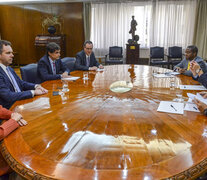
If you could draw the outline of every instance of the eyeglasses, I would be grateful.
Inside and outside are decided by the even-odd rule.
[[[84,48],[87,50],[92,50],[94,48]]]

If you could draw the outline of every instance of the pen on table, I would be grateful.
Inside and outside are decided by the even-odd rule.
[[[171,104],[170,106],[176,111],[178,110]]]
[[[197,108],[193,106],[194,109],[197,110],[199,110]]]

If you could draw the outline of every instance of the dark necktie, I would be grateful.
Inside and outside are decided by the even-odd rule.
[[[10,78],[12,84],[15,90],[15,92],[21,92],[21,91],[13,75],[7,66],[6,69]]]
[[[56,74],[56,70],[55,61],[53,61],[53,74]]]

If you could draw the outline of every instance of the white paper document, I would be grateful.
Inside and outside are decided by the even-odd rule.
[[[74,81],[75,80],[79,79],[80,77],[71,76],[71,77],[66,78],[62,78],[62,80]]]
[[[185,106],[184,110],[187,111],[200,112],[196,104],[189,102],[187,102]]]
[[[176,76],[169,74],[171,73],[163,73],[161,74],[153,74],[154,77],[159,78],[167,78],[174,77]]]
[[[203,98],[203,96],[201,96],[198,92],[196,95],[191,93],[187,93],[187,95],[190,99],[188,100],[192,102],[193,99],[195,98],[206,104],[207,104],[207,99]]]
[[[179,75],[181,73],[177,72],[171,72],[171,75]]]
[[[184,112],[184,103],[181,103],[169,101],[161,101],[157,110],[157,111],[162,112],[172,113],[177,114],[183,114]]]
[[[204,86],[200,85],[180,85],[180,87],[179,85],[180,89],[187,90],[207,90]]]
[[[104,71],[104,69],[102,69],[99,68],[95,71],[101,72],[99,71]]]

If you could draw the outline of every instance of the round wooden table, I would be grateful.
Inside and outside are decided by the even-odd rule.
[[[195,91],[183,91],[177,88],[170,90],[170,78],[155,78],[151,75],[153,70],[161,72],[165,72],[170,70],[161,68],[138,65],[114,65],[112,66],[106,66],[104,72],[89,72],[89,80],[83,80],[83,71],[78,71],[72,72],[72,76],[79,76],[80,79],[73,81],[69,81],[69,91],[63,95],[53,96],[53,91],[61,91],[62,85],[61,80],[43,82],[42,86],[49,90],[48,94],[17,102],[12,106],[12,110],[18,106],[24,118],[28,121],[28,125],[20,128],[15,131],[4,140],[2,144],[2,153],[9,165],[18,173],[28,179],[44,179],[87,180],[102,180],[141,179],[145,180],[158,179],[188,179],[195,178],[206,171],[207,165],[207,126],[206,117],[200,113],[185,111],[184,115],[156,112],[160,101],[171,101],[176,97],[176,93],[182,93],[185,97],[187,92],[195,93]],[[120,94],[110,91],[109,86],[114,82],[120,80],[131,81],[134,87],[131,91]],[[199,84],[190,77],[179,75],[176,78],[176,85],[183,84]]]

